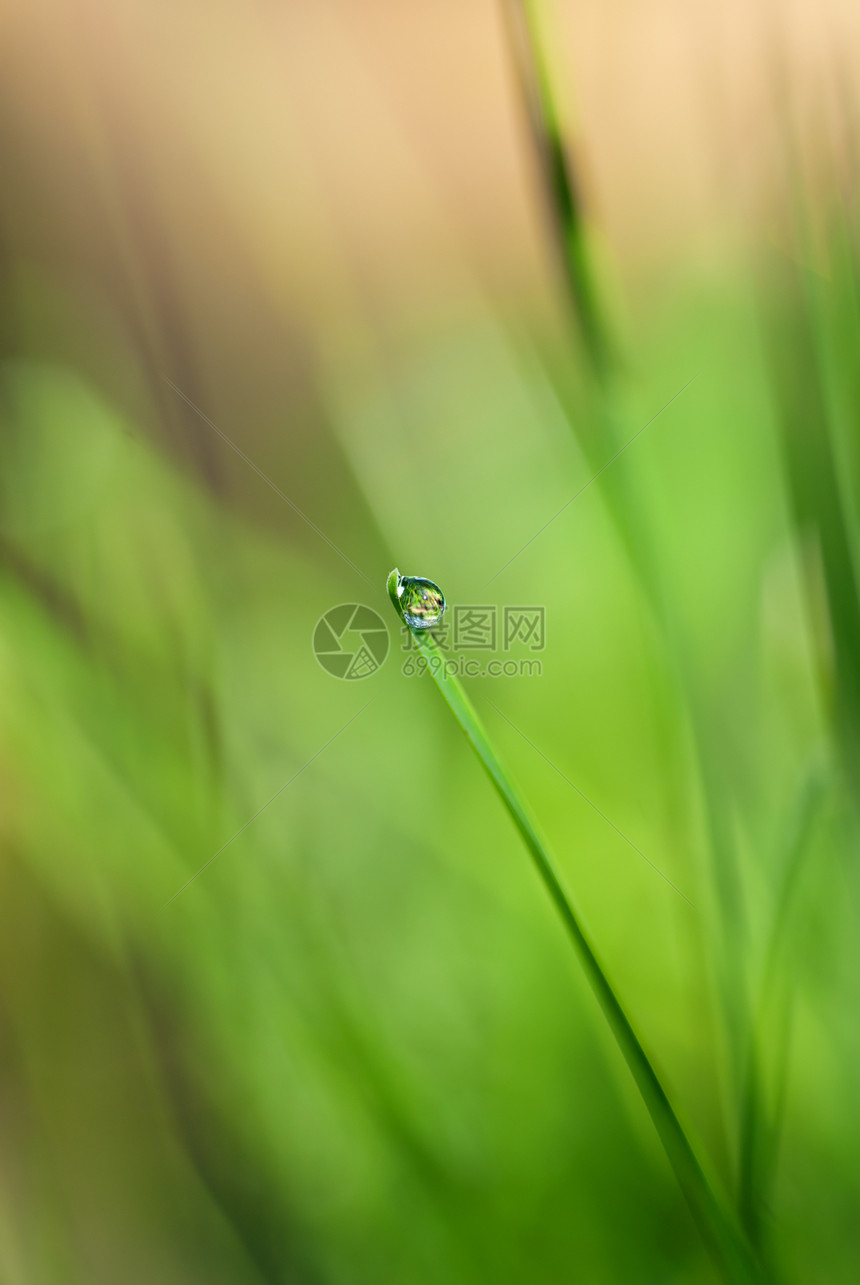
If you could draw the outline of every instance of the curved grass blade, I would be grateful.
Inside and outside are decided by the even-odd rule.
[[[764,1272],[730,1206],[704,1170],[658,1076],[589,941],[547,849],[521,797],[493,749],[488,736],[458,679],[446,671],[444,655],[430,632],[408,626],[434,680],[491,779],[528,850],[576,950],[589,983],[632,1074],[701,1233],[728,1281],[742,1285],[763,1282]],[[405,623],[398,595],[399,572],[395,568],[388,577],[387,590],[399,618]]]
[[[689,705],[698,771],[700,775],[708,834],[708,850],[717,903],[718,960],[717,973],[733,1094],[741,1095],[744,1074],[742,1057],[751,1022],[747,998],[746,915],[735,847],[725,816],[724,788],[717,758],[709,744],[707,713],[680,625],[680,616],[658,561],[652,522],[640,491],[621,470],[617,480],[618,496],[609,506],[630,561],[653,608],[682,693]],[[593,413],[598,437],[616,452],[620,449],[619,430],[626,417],[623,411],[625,368],[618,339],[608,325],[607,297],[598,287],[569,139],[565,139],[549,67],[546,15],[547,0],[504,0],[512,46],[530,114],[533,138],[543,165],[544,189],[558,229],[563,272],[579,320],[598,394]],[[585,433],[577,435],[589,458],[597,462]]]
[[[555,223],[559,246],[560,263],[568,294],[578,321],[587,356],[598,379],[602,379],[610,369],[612,356],[607,330],[601,310],[580,192],[550,78],[534,0],[504,0],[503,7],[506,16],[512,50],[536,148],[540,158],[550,213]]]
[[[757,1005],[756,1021],[751,1033],[747,1073],[742,1107],[738,1173],[738,1213],[751,1243],[762,1256],[767,1249],[764,1238],[782,1120],[790,1028],[797,979],[787,961],[799,886],[814,850],[813,835],[829,786],[827,775],[816,762],[810,769],[793,805],[782,841],[783,856],[781,882],[769,935]]]

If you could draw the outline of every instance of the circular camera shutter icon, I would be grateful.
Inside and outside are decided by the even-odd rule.
[[[381,616],[371,608],[360,604],[344,604],[331,609],[322,616],[315,628],[313,638],[313,651],[319,663],[327,672],[340,679],[352,681],[368,677],[377,671],[385,661],[389,648],[389,636],[387,627]]]

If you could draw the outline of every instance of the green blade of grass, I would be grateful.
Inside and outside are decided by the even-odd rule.
[[[726,789],[719,760],[711,741],[711,714],[683,627],[683,612],[668,581],[655,540],[654,525],[643,490],[621,466],[615,476],[615,495],[606,496],[612,518],[662,635],[664,646],[673,666],[678,689],[687,704],[703,800],[709,862],[716,897],[714,974],[721,1004],[732,1116],[744,1090],[743,1054],[749,1031],[747,916],[735,842],[727,820]],[[545,193],[557,227],[564,277],[578,318],[594,381],[594,400],[589,414],[579,419],[575,436],[596,469],[599,452],[617,453],[623,444],[628,373],[616,335],[607,323],[609,312],[605,293],[599,287],[580,199],[570,141],[565,139],[550,72],[546,16],[549,0],[504,0],[511,40],[531,118],[533,138],[541,160]],[[731,1118],[731,1131],[740,1124]]]
[[[762,1255],[767,1250],[763,1238],[767,1229],[767,1214],[781,1127],[791,1017],[797,982],[791,963],[791,927],[804,870],[814,850],[813,839],[816,823],[828,789],[828,777],[816,761],[809,768],[789,814],[781,842],[782,854],[779,889],[768,939],[758,997],[756,1021],[752,1029],[742,1108],[738,1171],[738,1213],[750,1241]]]
[[[765,1275],[733,1211],[711,1178],[707,1176],[657,1074],[588,939],[547,848],[518,791],[502,765],[477,714],[458,679],[446,670],[445,658],[431,632],[411,628],[402,613],[398,593],[399,572],[395,568],[388,577],[387,590],[399,618],[406,623],[442,695],[487,772],[527,848],[573,944],[588,981],[631,1072],[694,1217],[705,1240],[730,1282],[761,1282]]]
[[[595,374],[600,381],[609,372],[612,356],[607,329],[602,315],[580,192],[554,93],[539,28],[540,24],[534,0],[503,0],[511,46],[535,144],[540,158],[549,211],[555,223],[559,246],[559,259],[568,295],[578,322],[585,350]]]
[[[565,138],[549,65],[545,0],[504,0],[510,38],[530,118],[534,141],[542,162],[545,191],[559,234],[563,271],[599,388],[593,416],[601,429],[599,436],[617,451],[621,426],[626,418],[623,409],[623,370],[615,337],[606,324],[606,299],[598,287],[570,144]],[[631,485],[622,468],[616,477],[622,498],[608,502],[621,538],[655,613],[678,671],[679,685],[688,699],[710,834],[710,853],[719,906],[721,937],[719,975],[733,1077],[738,1082],[738,1053],[732,1031],[746,1031],[748,1024],[743,940],[744,910],[736,858],[723,814],[719,776],[707,743],[705,713],[680,630],[677,606],[670,598],[660,567],[649,517],[637,486]],[[581,439],[588,455],[591,447]]]

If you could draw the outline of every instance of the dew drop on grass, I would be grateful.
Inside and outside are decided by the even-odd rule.
[[[446,605],[444,596],[440,588],[433,582],[427,579],[418,577],[399,577],[397,587],[398,600],[405,620],[410,627],[421,630],[430,629],[439,624],[442,619]]]

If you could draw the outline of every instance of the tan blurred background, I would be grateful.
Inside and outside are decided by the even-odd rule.
[[[247,363],[274,341],[256,311],[265,305],[283,328],[278,349],[292,357],[300,381],[303,350],[330,345],[330,317],[374,318],[382,326],[408,325],[415,309],[445,308],[469,290],[531,299],[546,276],[532,166],[504,35],[503,6],[486,0],[432,3],[155,3],[5,0],[0,18],[3,118],[3,237],[34,260],[62,261],[70,274],[121,283],[146,325],[171,298],[181,298],[189,327],[209,317],[212,330],[233,328],[236,361]],[[770,192],[781,167],[782,86],[789,83],[795,122],[832,140],[837,100],[851,94],[860,44],[860,16],[849,2],[565,3],[547,7],[551,62],[584,168],[589,208],[629,293],[652,284],[648,268],[764,229]]]

